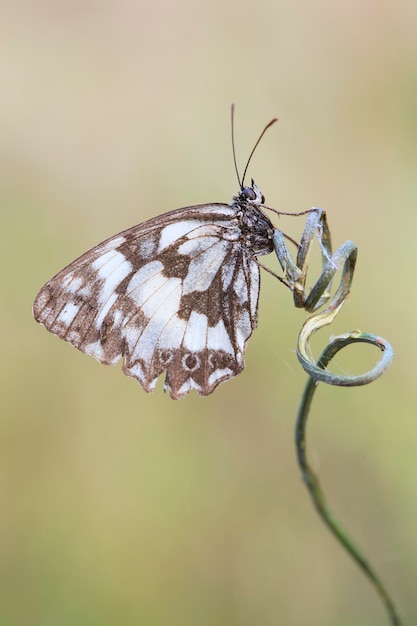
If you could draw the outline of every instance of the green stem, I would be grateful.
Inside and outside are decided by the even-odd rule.
[[[303,477],[318,512],[326,525],[355,561],[375,587],[387,611],[393,626],[402,626],[393,603],[382,583],[368,562],[338,522],[327,505],[318,480],[307,463],[305,434],[307,419],[314,393],[320,381],[339,386],[355,386],[368,384],[383,374],[390,365],[394,354],[391,345],[381,337],[358,331],[351,331],[332,340],[324,350],[318,362],[313,358],[309,343],[313,334],[322,327],[331,323],[342,307],[350,291],[357,257],[357,247],[353,242],[347,241],[332,255],[331,239],[325,213],[322,209],[314,208],[309,211],[302,237],[298,248],[297,259],[294,263],[287,247],[283,233],[275,229],[272,238],[276,254],[284,273],[285,282],[292,290],[295,305],[313,313],[327,303],[325,310],[309,317],[302,326],[297,339],[297,356],[302,366],[310,377],[303,394],[297,418],[296,431],[297,456]],[[337,352],[349,344],[359,342],[369,343],[379,348],[383,354],[375,367],[364,374],[356,376],[339,376],[327,370],[326,366]],[[322,259],[322,272],[306,297],[305,290],[308,253],[315,237],[319,239]],[[342,271],[340,281],[332,297],[330,291],[332,281],[339,269]]]
[[[301,469],[303,478],[309,491],[316,509],[324,522],[336,538],[351,556],[374,586],[382,601],[393,626],[401,626],[401,622],[393,602],[381,581],[361,552],[341,526],[328,506],[318,480],[308,463],[306,451],[306,425],[309,412],[318,381],[313,371],[304,390],[298,413],[296,427],[296,442],[298,463]],[[370,383],[381,375],[392,361],[393,351],[389,343],[377,336],[357,331],[333,339],[323,352],[316,366],[322,372],[336,353],[350,343],[365,342],[376,346],[383,351],[383,357],[375,368],[366,374],[359,377],[339,377],[334,376],[332,383],[347,386]],[[335,382],[339,378],[339,383]]]

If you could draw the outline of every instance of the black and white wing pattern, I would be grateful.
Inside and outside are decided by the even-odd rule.
[[[183,397],[193,388],[201,395],[208,395],[222,382],[240,373],[245,365],[243,357],[247,342],[257,324],[257,316],[260,276],[255,256],[272,251],[272,224],[258,205],[264,199],[254,184],[242,189],[231,204],[208,204],[175,210],[133,227],[105,241],[80,257],[47,282],[37,295],[33,309],[35,319],[56,335],[107,365],[114,365],[123,357],[123,373],[135,378],[147,392],[152,391],[159,376],[166,370],[165,386],[174,400]]]

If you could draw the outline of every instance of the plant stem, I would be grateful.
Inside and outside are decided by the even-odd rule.
[[[298,412],[296,426],[296,439],[297,457],[304,481],[310,493],[315,507],[323,521],[353,559],[374,586],[382,601],[393,626],[401,626],[401,622],[393,602],[381,581],[358,547],[354,543],[339,523],[328,506],[317,477],[313,472],[307,461],[306,440],[306,425],[313,397],[319,381],[311,376],[306,385]],[[361,342],[371,343],[385,352],[378,366],[366,374],[358,378],[360,382],[355,384],[367,384],[371,382],[381,375],[391,362],[393,355],[392,347],[384,340],[379,337],[365,333],[356,332],[335,338],[324,350],[316,366],[323,370],[337,352],[350,343]],[[355,377],[340,377],[339,383],[335,380],[333,384],[340,384],[344,386],[354,386]]]

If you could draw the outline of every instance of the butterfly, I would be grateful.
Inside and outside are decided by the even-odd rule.
[[[164,387],[173,399],[183,398],[192,388],[204,396],[213,392],[219,384],[239,374],[244,366],[244,355],[248,340],[257,324],[260,278],[258,256],[268,254],[274,250],[272,238],[274,227],[262,208],[266,199],[253,181],[250,186],[244,186],[244,179],[249,162],[258,143],[269,126],[277,120],[272,120],[261,134],[248,160],[239,190],[230,204],[214,203],[176,209],[128,229],[99,244],[68,265],[42,287],[35,300],[33,310],[34,318],[51,332],[104,364],[114,365],[123,358],[123,373],[136,379],[148,393],[153,390],[160,375],[166,371]],[[233,111],[232,107],[232,131],[233,153],[236,167],[233,132]]]

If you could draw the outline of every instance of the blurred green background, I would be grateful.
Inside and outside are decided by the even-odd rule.
[[[42,284],[75,257],[105,238],[140,221],[176,207],[212,201],[228,202],[237,190],[230,145],[230,102],[235,101],[237,150],[241,168],[261,128],[274,116],[281,118],[257,151],[250,172],[274,208],[296,212],[317,204],[327,210],[335,247],[350,238],[359,245],[359,259],[351,296],[334,328],[321,331],[322,343],[330,334],[357,328],[385,336],[396,348],[396,361],[384,378],[367,387],[350,390],[320,387],[310,423],[310,457],[333,508],[380,573],[408,625],[417,624],[417,460],[416,387],[417,59],[415,2],[202,1],[115,1],[55,2],[1,2],[0,106],[2,319],[0,605],[0,626],[129,626],[378,625],[388,623],[374,591],[321,524],[304,489],[296,463],[293,440],[294,420],[305,378],[294,353],[296,335],[305,315],[292,307],[290,292],[264,272],[258,327],[248,346],[245,371],[206,399],[193,395],[174,403],[159,388],[150,396],[117,368],[105,368],[43,330],[31,317],[31,303]],[[334,367],[359,374],[379,356],[374,348],[352,348]]]

